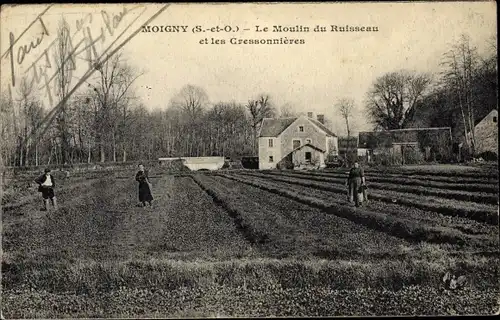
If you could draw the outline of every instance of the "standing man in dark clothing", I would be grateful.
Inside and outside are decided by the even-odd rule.
[[[351,203],[353,196],[356,207],[360,206],[359,194],[362,188],[363,196],[367,195],[366,194],[365,187],[366,183],[363,169],[360,167],[358,162],[354,162],[354,167],[350,169],[348,180],[349,196]]]
[[[57,211],[57,200],[54,193],[55,184],[55,180],[51,173],[50,169],[46,168],[44,174],[38,177],[35,181],[39,186],[38,191],[42,193],[42,195],[44,206],[41,211],[46,211],[48,208],[48,203],[50,198],[53,206]]]

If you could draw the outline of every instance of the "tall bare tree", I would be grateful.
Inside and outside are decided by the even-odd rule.
[[[126,121],[127,117],[127,101],[130,88],[135,81],[142,73],[136,74],[132,68],[125,62],[121,53],[118,53],[104,63],[95,65],[98,73],[97,86],[88,85],[93,88],[98,105],[98,110],[96,119],[97,123],[97,130],[96,141],[99,147],[100,161],[105,163],[106,155],[106,150],[111,150],[113,161],[116,161],[117,155],[117,142],[119,131],[123,134],[125,130],[124,126],[119,126],[120,122]],[[122,142],[126,141],[122,135]]]
[[[366,105],[368,113],[375,125],[380,128],[388,130],[405,128],[412,122],[415,111],[415,108],[424,96],[431,83],[431,78],[429,74],[412,72],[405,70],[388,73],[376,79],[371,90],[368,92]]]
[[[2,142],[0,145],[1,149],[2,157],[2,163],[5,165],[13,165],[13,157],[15,157],[16,141],[16,125],[14,120],[15,118],[15,109],[10,92],[2,90],[0,100],[0,138]]]
[[[260,94],[256,100],[249,100],[246,107],[250,114],[251,118],[251,125],[253,130],[254,138],[254,145],[253,152],[256,153],[258,149],[257,140],[257,133],[264,118],[269,117],[273,117],[276,113],[275,109],[270,101],[270,96],[266,94]]]
[[[207,133],[208,139],[206,142],[209,147],[208,153],[212,155],[219,155],[232,156],[244,154],[249,152],[247,146],[251,146],[252,136],[248,120],[245,114],[245,107],[235,102],[218,102],[207,114],[205,120],[209,129]]]
[[[351,125],[350,121],[352,118],[353,112],[355,107],[354,100],[351,98],[342,98],[337,101],[334,108],[340,112],[341,116],[344,120],[346,125],[347,137],[347,141],[346,156],[350,156],[351,144]]]
[[[496,35],[491,40],[483,43],[484,54],[479,55],[479,48],[478,51],[478,60],[476,68],[472,72],[473,77],[468,80],[472,81],[472,85],[467,88],[460,86],[461,82],[460,70],[464,68],[457,68],[461,59],[458,54],[453,52],[457,46],[450,46],[449,50],[444,53],[442,57],[442,67],[440,75],[440,81],[426,97],[418,108],[418,118],[420,126],[443,127],[451,127],[454,142],[464,142],[464,150],[468,156],[471,156],[469,147],[470,143],[470,136],[464,139],[464,134],[470,130],[469,125],[469,119],[467,115],[467,106],[459,100],[465,101],[464,94],[458,94],[460,88],[469,90],[472,97],[471,105],[474,113],[474,119],[480,119],[490,113],[493,108],[497,105],[497,89],[498,85],[497,64]]]
[[[478,59],[477,49],[471,45],[469,36],[462,34],[456,44],[444,55],[443,64],[445,68],[443,75],[443,80],[445,84],[449,89],[457,98],[463,122],[465,141],[472,155],[475,153],[475,114],[474,110],[475,100],[473,81],[478,67]]]
[[[281,106],[279,111],[280,113],[280,117],[284,118],[289,117],[293,117],[297,116],[297,113],[295,109],[292,104],[288,103],[286,103]]]
[[[202,117],[209,103],[208,95],[203,88],[192,85],[186,85],[170,100],[170,108],[178,110],[181,112],[183,122],[181,123],[184,127],[184,141],[186,149],[186,155],[192,156],[196,156],[202,153],[201,147],[197,142],[200,138],[200,133],[197,127],[202,125]]]
[[[29,113],[33,103],[33,85],[24,78],[20,81],[20,85],[18,88],[18,100],[19,106],[17,120],[17,125],[19,129],[19,134],[18,139],[19,143],[18,147],[19,151],[19,164],[22,166],[27,165],[28,153],[31,142],[28,141],[28,137],[31,132],[30,124],[29,117],[30,119]]]
[[[30,129],[29,130],[30,133],[35,131],[39,129],[42,124],[42,122],[44,115],[44,111],[41,102],[35,99],[28,105],[27,114],[27,120],[29,124]],[[40,165],[40,147],[46,139],[43,138],[37,141],[32,141],[32,143],[27,145],[27,150],[34,149],[34,165],[36,166]],[[29,154],[27,151],[27,157]]]
[[[335,109],[339,111],[341,115],[345,122],[346,126],[347,136],[349,137],[351,136],[351,132],[350,121],[352,117],[355,106],[354,101],[352,98],[341,98],[341,99],[337,101],[335,105]]]
[[[171,99],[170,104],[171,107],[178,108],[184,112],[190,119],[193,119],[201,113],[208,105],[209,101],[208,96],[204,89],[200,87],[189,84],[185,86]]]
[[[58,102],[65,101],[68,95],[73,76],[73,72],[76,68],[75,60],[72,54],[73,48],[69,27],[70,26],[64,18],[60,20],[57,31],[57,41],[54,52],[54,60],[58,71],[56,75],[56,82],[55,89]],[[59,137],[61,145],[61,159],[62,163],[67,163],[70,146],[70,136],[68,120],[69,119],[67,102],[65,104],[61,106],[61,110],[56,119],[57,128],[59,133]]]

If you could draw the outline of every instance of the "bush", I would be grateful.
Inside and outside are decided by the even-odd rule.
[[[286,157],[280,161],[277,165],[277,168],[281,170],[285,169],[289,169],[290,170],[294,168],[294,165],[290,158],[291,157]]]
[[[405,148],[404,155],[404,164],[421,164],[425,162],[425,159],[424,154],[417,149],[415,148]]]
[[[399,165],[402,163],[402,159],[401,155],[395,155],[388,151],[387,152],[383,152],[378,154],[374,154],[372,157],[372,161],[374,165],[379,166],[388,166]]]
[[[464,146],[461,151],[462,158],[461,161],[464,162],[469,162],[473,160],[473,155],[469,147],[468,146]]]
[[[229,164],[229,168],[232,169],[243,169],[243,167],[241,163],[241,161],[230,161]]]
[[[259,161],[258,157],[242,157],[241,162],[243,168],[248,169],[258,169],[259,167]]]
[[[478,157],[484,159],[486,161],[497,161],[498,159],[498,155],[494,152],[490,151],[486,151],[479,154]]]

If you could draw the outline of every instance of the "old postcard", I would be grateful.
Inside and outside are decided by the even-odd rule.
[[[0,12],[1,170],[1,318],[156,318],[468,315],[498,314],[499,306],[497,42],[496,1],[432,2],[267,3],[169,3],[4,5]]]

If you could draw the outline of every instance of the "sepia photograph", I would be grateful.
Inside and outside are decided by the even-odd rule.
[[[497,10],[496,1],[360,2],[149,3],[13,4],[0,6],[0,68],[1,264],[0,319],[104,318],[221,318],[498,315],[500,310],[499,245]]]

